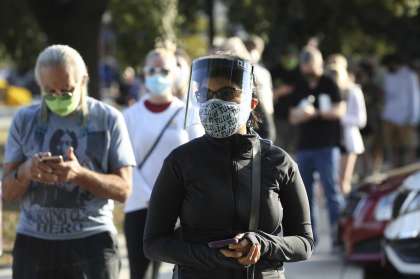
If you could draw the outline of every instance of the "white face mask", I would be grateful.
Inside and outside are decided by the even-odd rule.
[[[162,96],[167,94],[168,90],[171,85],[171,79],[165,76],[158,74],[157,74],[150,76],[146,76],[145,83],[146,88],[147,88],[150,95],[155,96]]]
[[[230,136],[234,134],[239,130],[240,126],[240,105],[234,102],[230,102],[224,101],[217,99],[212,99],[200,105],[199,113],[201,122],[205,130],[206,134],[212,137],[219,138],[225,138]]]

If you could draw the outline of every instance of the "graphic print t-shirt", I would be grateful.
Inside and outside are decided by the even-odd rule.
[[[66,160],[66,150],[72,146],[80,164],[89,169],[101,173],[108,173],[125,166],[135,166],[135,161],[126,126],[121,113],[111,107],[88,97],[89,114],[87,123],[83,126],[80,113],[63,118],[50,113],[47,122],[42,122],[40,118],[40,105],[34,105],[20,110],[14,118],[9,134],[5,155],[5,162],[21,162],[39,152],[50,152],[54,155],[62,155]],[[68,239],[79,238],[105,231],[116,233],[112,218],[113,201],[105,198],[100,198],[72,183],[66,183],[54,185],[45,185],[32,181],[21,202],[21,212],[17,232],[22,234],[45,239]]]

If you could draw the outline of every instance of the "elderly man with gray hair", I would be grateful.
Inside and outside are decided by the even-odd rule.
[[[7,200],[20,200],[20,215],[13,255],[13,278],[18,279],[74,278],[111,279],[118,278],[120,263],[116,239],[116,229],[113,223],[113,199],[124,203],[131,190],[132,167],[135,162],[126,126],[122,114],[109,106],[87,96],[88,75],[86,65],[78,52],[69,46],[61,45],[53,45],[42,51],[36,62],[35,75],[42,92],[42,103],[23,108],[17,112],[10,129],[5,151],[3,184],[3,197]]]

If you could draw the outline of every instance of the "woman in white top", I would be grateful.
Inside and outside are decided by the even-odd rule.
[[[187,142],[191,139],[203,135],[203,130],[200,126],[188,131],[184,130],[184,122],[185,110],[184,103],[172,95],[177,65],[174,53],[166,49],[159,48],[152,51],[147,55],[144,68],[146,93],[139,101],[125,111],[124,115],[138,166],[133,170],[133,190],[125,205],[125,216],[124,229],[127,245],[131,279],[138,279],[143,278],[150,262],[143,254],[143,233],[145,225],[148,204],[151,192],[164,160],[174,148]]]
[[[346,102],[346,112],[341,121],[342,125],[343,139],[342,145],[343,149],[341,163],[340,184],[343,194],[348,194],[351,190],[351,181],[356,161],[358,155],[364,152],[365,149],[362,137],[359,130],[366,125],[367,118],[366,113],[366,108],[363,93],[359,85],[355,84],[353,80],[350,76],[347,69],[347,61],[343,55],[336,54],[329,57],[327,67],[327,71],[336,82],[342,93],[343,97]]]

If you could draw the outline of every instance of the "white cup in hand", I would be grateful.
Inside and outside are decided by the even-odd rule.
[[[323,93],[319,95],[318,100],[319,106],[319,110],[322,112],[326,112],[330,111],[332,106],[331,101],[331,100],[330,96],[324,93]]]

